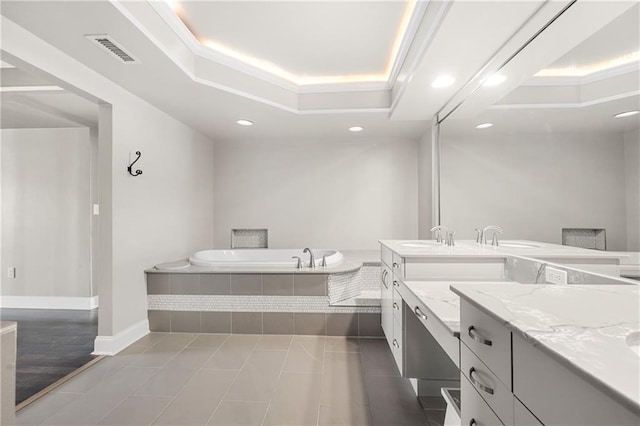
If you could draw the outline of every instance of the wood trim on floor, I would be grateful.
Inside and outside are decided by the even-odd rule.
[[[103,355],[100,355],[95,358],[62,378],[43,389],[20,403],[16,407],[16,413],[27,406],[49,393],[92,366],[107,356]]]

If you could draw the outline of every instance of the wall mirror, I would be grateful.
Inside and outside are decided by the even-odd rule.
[[[640,251],[640,137],[638,132],[640,119],[640,7],[637,2],[576,2],[511,59],[483,80],[465,100],[451,108],[440,128],[441,159],[440,202],[441,222],[456,231],[456,238],[475,239],[474,229],[491,224],[503,226],[505,239],[523,239],[617,251]]]

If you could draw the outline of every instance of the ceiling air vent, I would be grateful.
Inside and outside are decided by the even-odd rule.
[[[118,43],[110,36],[105,34],[99,34],[95,35],[85,35],[86,38],[92,41],[97,45],[106,50],[116,57],[121,63],[130,64],[137,64],[142,62],[140,61],[128,52]]]

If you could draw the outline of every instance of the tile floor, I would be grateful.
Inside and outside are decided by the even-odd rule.
[[[151,333],[116,356],[106,358],[36,402],[17,413],[17,424],[25,425],[254,425],[441,425],[444,418],[443,400],[435,397],[424,405],[430,409],[423,410],[406,379],[400,377],[385,340],[313,336],[188,334]]]

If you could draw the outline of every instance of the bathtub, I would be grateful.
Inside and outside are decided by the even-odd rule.
[[[297,268],[297,259],[293,259],[293,255],[301,258],[305,267],[309,267],[309,253],[303,253],[303,249],[243,249],[241,250],[206,250],[197,252],[189,258],[190,264],[200,266],[240,266],[263,267],[286,267]],[[334,266],[340,264],[343,258],[343,254],[336,250],[317,249],[312,251],[315,257],[316,266],[320,266],[322,261],[322,257],[326,255],[327,266]]]

